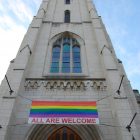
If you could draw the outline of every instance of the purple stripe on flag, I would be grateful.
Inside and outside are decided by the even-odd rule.
[[[98,115],[87,115],[83,114],[85,115],[75,114],[56,114],[42,115],[34,115],[30,114],[30,117],[37,118],[49,118],[62,117],[74,117],[72,118],[76,117],[74,118],[81,118],[79,117],[86,118],[98,118]]]

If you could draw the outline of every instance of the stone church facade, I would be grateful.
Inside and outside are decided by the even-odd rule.
[[[43,0],[37,14],[33,19],[23,40],[16,57],[11,63],[4,79],[0,87],[0,140],[139,140],[140,125],[139,108],[129,81],[126,75],[121,61],[117,58],[111,42],[100,16],[98,15],[92,0]],[[62,124],[28,124],[31,102],[34,100],[65,101],[96,101],[99,115],[99,124],[86,125]],[[133,116],[137,112],[136,117]],[[130,125],[130,129],[126,127]]]

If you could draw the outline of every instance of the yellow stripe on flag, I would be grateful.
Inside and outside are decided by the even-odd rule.
[[[96,106],[32,106],[31,109],[97,109]]]

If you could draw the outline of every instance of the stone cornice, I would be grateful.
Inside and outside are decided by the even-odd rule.
[[[25,89],[28,90],[36,90],[41,87],[43,87],[47,89],[48,90],[52,90],[56,89],[61,90],[72,90],[76,91],[81,90],[87,90],[92,89],[101,91],[105,91],[107,87],[105,79],[76,79],[68,80],[70,79],[65,80],[61,79],[61,80],[52,79],[54,80],[46,79],[48,80],[40,79],[26,79],[25,84]]]

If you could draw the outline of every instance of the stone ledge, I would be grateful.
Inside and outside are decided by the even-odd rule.
[[[70,80],[66,79],[68,80],[54,80],[56,79],[51,80],[31,79],[29,81],[29,79],[25,81],[25,90],[29,90],[32,89],[36,90],[41,87],[43,87],[47,89],[47,90],[51,90],[55,89],[60,90],[72,90],[76,91],[80,90],[84,91],[83,90],[87,91],[86,90],[92,89],[100,91],[106,91],[107,87],[105,79],[97,79],[81,80],[73,80],[75,79]]]

